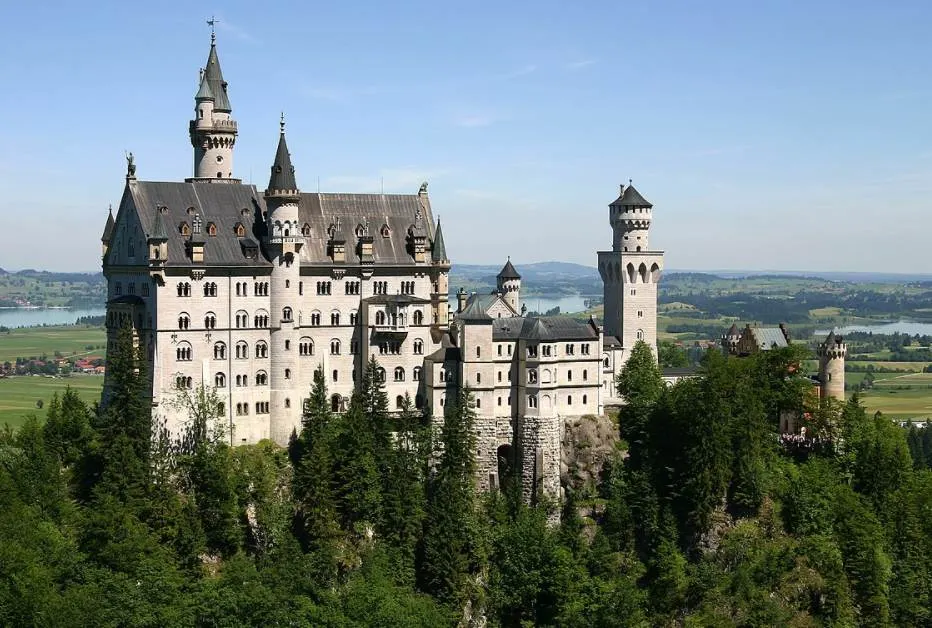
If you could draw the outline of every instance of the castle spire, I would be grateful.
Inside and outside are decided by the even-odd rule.
[[[217,52],[215,34],[212,30],[210,51],[204,73],[204,77],[208,84],[209,89],[215,98],[215,105],[214,110],[218,112],[230,113],[232,110],[227,90],[228,85],[223,77]]]
[[[278,146],[272,168],[266,196],[295,195],[298,191],[294,170],[288,149],[285,134],[284,114],[282,113],[280,124],[280,134]]]
[[[432,262],[443,262],[448,261],[447,253],[445,247],[440,220],[438,219],[433,241],[432,250]]]

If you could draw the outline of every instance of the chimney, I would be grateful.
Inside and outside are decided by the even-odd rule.
[[[788,344],[791,342],[789,333],[784,323],[779,323],[779,327],[784,337]]]
[[[458,304],[457,313],[461,313],[465,309],[468,297],[467,293],[464,288],[460,288],[457,294],[457,302]]]

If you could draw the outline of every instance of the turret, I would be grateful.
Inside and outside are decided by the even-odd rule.
[[[497,276],[497,290],[516,315],[520,313],[520,299],[521,277],[511,262],[509,257],[506,263]]]
[[[102,256],[106,256],[112,236],[114,225],[114,219],[112,213],[112,204],[108,209],[108,216],[101,239],[102,247]]]
[[[833,330],[818,347],[817,352],[819,359],[819,379],[821,384],[820,393],[821,398],[831,398],[841,401],[845,401],[845,362],[847,351],[847,347],[842,336],[835,334]]]
[[[299,303],[297,289],[300,278],[298,254],[304,241],[298,222],[300,194],[285,137],[285,124],[282,116],[278,146],[264,197],[267,210],[265,248],[272,264],[270,294],[270,301],[272,322],[270,336],[272,361],[270,374],[270,437],[280,445],[286,445],[293,430],[299,429],[300,424],[302,391],[297,389],[297,382],[301,381],[296,348],[299,339],[298,324]]]
[[[432,285],[431,293],[432,309],[432,321],[434,325],[446,326],[449,321],[449,303],[448,299],[449,287],[449,274],[451,263],[447,255],[440,221],[438,218],[431,245],[431,267],[430,274]]]
[[[741,332],[734,322],[731,327],[723,334],[721,339],[723,352],[727,355],[736,355],[738,351],[738,346],[741,336]]]
[[[633,186],[629,179],[629,185],[621,185],[619,197],[609,205],[610,215],[610,223],[613,229],[613,250],[625,252],[649,251],[648,236],[652,218],[652,204],[645,199]]]
[[[206,66],[200,74],[199,88],[195,96],[195,108],[194,117],[189,124],[189,134],[194,150],[194,175],[186,181],[240,182],[233,178],[233,150],[237,134],[237,124],[232,118],[227,82],[223,79],[216,47],[215,36],[212,32],[210,50]]]

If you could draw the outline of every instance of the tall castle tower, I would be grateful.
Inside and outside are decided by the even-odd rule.
[[[189,134],[194,150],[194,175],[185,181],[202,181],[241,182],[233,177],[233,150],[237,133],[237,125],[231,116],[231,107],[227,89],[227,83],[223,78],[216,49],[215,34],[212,32],[210,50],[206,66],[201,72],[199,89],[195,97],[195,118],[189,122]]]
[[[449,272],[452,266],[447,254],[440,221],[438,218],[431,246],[431,266],[430,275],[432,288],[431,295],[432,324],[444,327],[449,324],[449,304],[448,300],[449,286]]]
[[[650,250],[648,238],[652,217],[652,205],[632,186],[630,180],[628,186],[621,185],[620,196],[609,205],[609,221],[613,231],[613,250],[598,252],[599,271],[604,283],[604,332],[606,336],[617,336],[626,352],[625,359],[637,341],[644,340],[656,353],[657,333],[657,288],[663,266],[663,252]]]
[[[272,264],[270,292],[271,321],[270,340],[271,369],[269,374],[270,392],[271,439],[282,446],[287,444],[292,431],[300,425],[302,395],[296,386],[299,380],[298,347],[297,289],[300,276],[299,253],[304,241],[298,223],[299,192],[286,142],[284,116],[282,116],[279,141],[269,183],[264,195],[267,210],[265,247]]]
[[[521,277],[511,262],[509,257],[505,265],[497,276],[497,289],[503,298],[516,314],[520,314],[520,299]]]
[[[832,398],[843,402],[845,398],[845,363],[847,348],[842,336],[836,335],[833,330],[827,337],[824,342],[819,345],[817,352],[819,359],[819,379],[821,383],[820,398]]]

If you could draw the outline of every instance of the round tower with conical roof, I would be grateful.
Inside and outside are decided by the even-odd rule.
[[[511,262],[509,257],[504,266],[497,276],[497,290],[516,315],[520,315],[520,299],[521,277]]]
[[[819,363],[820,398],[832,398],[843,402],[845,398],[845,363],[847,348],[842,335],[836,335],[833,330],[818,347],[817,352]]]
[[[721,339],[723,351],[726,355],[737,355],[738,351],[738,345],[741,338],[741,332],[734,322],[731,327],[724,333]]]
[[[265,246],[272,265],[270,288],[270,350],[271,360],[269,376],[270,390],[270,436],[276,443],[286,446],[293,430],[297,430],[300,424],[302,391],[297,388],[300,379],[297,346],[299,337],[298,302],[300,272],[299,253],[304,241],[298,226],[300,194],[285,137],[285,123],[282,115],[278,147],[264,198],[267,210]]]
[[[232,118],[227,82],[223,78],[216,49],[216,38],[212,32],[210,50],[206,66],[200,73],[199,88],[195,97],[195,110],[194,119],[189,122],[189,134],[194,150],[194,175],[186,181],[240,182],[233,178],[233,151],[237,134],[237,124]]]

